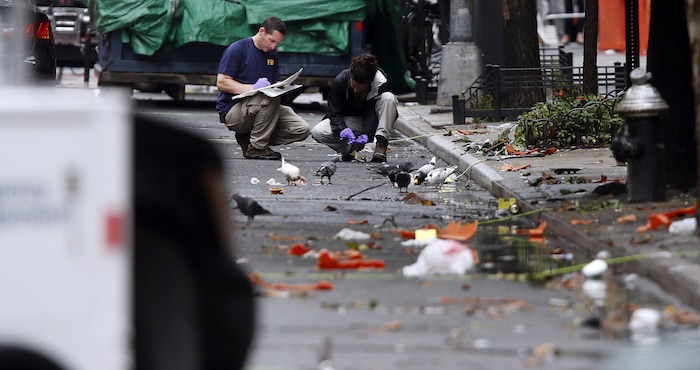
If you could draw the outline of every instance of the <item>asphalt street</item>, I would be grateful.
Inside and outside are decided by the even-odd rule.
[[[170,102],[139,102],[137,109],[207,138],[219,148],[226,170],[227,191],[253,198],[272,213],[250,221],[230,204],[236,255],[242,267],[271,284],[288,284],[280,289],[259,287],[257,333],[248,369],[314,369],[331,364],[333,369],[526,369],[602,369],[610,358],[626,346],[624,328],[605,332],[581,324],[596,312],[591,300],[574,282],[554,281],[544,288],[518,279],[514,275],[498,274],[498,267],[491,270],[477,269],[462,276],[405,278],[400,269],[415,262],[420,249],[402,246],[403,239],[391,231],[398,229],[414,230],[432,224],[443,227],[450,221],[488,220],[496,212],[498,200],[464,175],[441,190],[426,186],[412,186],[407,191],[435,205],[413,204],[383,176],[375,171],[378,165],[359,162],[339,163],[331,185],[322,185],[315,172],[322,163],[335,158],[331,150],[309,138],[303,142],[277,148],[286,160],[299,167],[307,184],[288,185],[279,170],[281,161],[244,160],[231,132],[220,124],[206,102],[183,105]],[[312,250],[345,251],[355,246],[333,237],[344,228],[373,234],[371,246],[361,251],[366,258],[384,261],[384,269],[344,270],[320,270],[314,257],[288,256],[292,244],[299,243]],[[481,253],[504,250],[495,262],[539,257],[549,254],[519,255],[524,249],[515,248],[522,242],[508,226],[505,237],[498,237],[499,226],[484,227],[468,242]],[[430,161],[432,152],[396,131],[390,144],[389,163],[412,162],[414,168]],[[640,304],[661,304],[653,299],[618,291],[609,298],[611,310],[623,315],[619,309],[629,298]],[[297,109],[311,125],[321,120],[324,112],[312,103]],[[328,280],[334,289],[297,292],[294,287],[313,285]],[[547,234],[547,248],[562,247],[575,251],[575,246]],[[536,220],[522,219],[520,228],[536,227]],[[281,187],[281,193],[274,195],[270,188]]]

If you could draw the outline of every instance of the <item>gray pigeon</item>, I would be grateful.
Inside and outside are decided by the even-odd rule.
[[[398,187],[400,192],[408,191],[407,188],[410,184],[412,180],[412,177],[410,173],[405,171],[399,171],[395,176],[395,183],[397,187]]]
[[[384,164],[380,166],[374,168],[375,172],[384,176],[388,176],[393,175],[400,171],[410,171],[412,164],[411,162],[404,162],[397,164]]]
[[[457,170],[458,166],[454,166],[450,167],[446,167],[436,168],[429,172],[424,180],[424,184],[432,186],[441,187],[441,186],[447,178]]]
[[[252,221],[256,215],[266,214],[270,214],[270,212],[262,207],[258,202],[250,198],[236,194],[231,195],[231,199],[236,201],[237,207],[240,211],[240,212],[248,217],[248,222]]]
[[[328,178],[328,184],[331,184],[331,178],[334,173],[335,173],[336,169],[336,164],[333,162],[323,162],[319,168],[316,173],[320,175],[321,177],[320,182],[321,180],[321,184],[323,184],[323,178],[326,177]]]
[[[436,166],[437,162],[436,156],[433,156],[430,161],[429,163],[425,164],[413,172],[416,179],[416,184],[420,185],[426,178],[429,172],[433,170]]]

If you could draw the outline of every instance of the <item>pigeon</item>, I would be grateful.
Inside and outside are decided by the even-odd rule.
[[[282,159],[282,164],[278,171],[281,171],[285,178],[288,182],[288,185],[296,185],[296,182],[302,178],[299,168],[291,163],[287,163],[283,157]]]
[[[266,214],[270,214],[270,212],[262,207],[258,202],[250,198],[236,194],[231,195],[231,199],[236,201],[237,207],[240,211],[240,212],[248,217],[248,221],[249,223],[253,220],[256,215]]]
[[[335,173],[336,169],[336,164],[333,162],[323,162],[319,168],[315,173],[320,174],[321,178],[320,180],[322,185],[323,183],[323,178],[326,177],[328,178],[328,184],[331,184],[331,178],[334,173]]]
[[[447,178],[457,170],[457,166],[451,166],[453,167],[441,168],[436,168],[430,171],[425,178],[424,183],[433,186],[440,187]]]
[[[433,156],[430,161],[429,163],[425,164],[416,170],[414,172],[414,176],[416,180],[416,184],[419,185],[424,181],[430,171],[431,171],[436,167],[437,161],[435,156]]]
[[[411,162],[404,162],[397,164],[384,164],[375,168],[374,167],[375,172],[380,174],[384,176],[390,176],[393,172],[394,176],[398,171],[410,171],[412,164]]]
[[[412,176],[409,172],[403,171],[399,171],[395,176],[395,182],[394,182],[399,189],[400,192],[403,193],[405,189],[407,193],[407,188],[412,181]]]

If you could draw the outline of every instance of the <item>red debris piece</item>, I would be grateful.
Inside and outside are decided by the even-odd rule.
[[[358,258],[346,260],[341,260],[332,256],[328,250],[322,250],[319,254],[317,265],[318,269],[350,269],[373,268],[383,269],[385,265],[384,261],[376,259],[370,259]]]
[[[267,282],[258,275],[254,273],[249,275],[250,281],[254,284],[256,284],[266,289],[282,291],[294,291],[298,292],[316,290],[333,290],[334,286],[332,282],[327,280],[321,280],[314,284],[296,284],[274,283]]]
[[[290,255],[298,256],[302,256],[308,252],[309,252],[309,250],[304,244],[299,242],[294,244],[288,249],[287,254]]]
[[[533,236],[542,236],[546,227],[547,223],[546,221],[541,221],[537,228],[531,229],[521,229],[517,230],[517,234],[523,234]]]

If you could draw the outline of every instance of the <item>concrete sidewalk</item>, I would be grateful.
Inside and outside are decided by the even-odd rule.
[[[700,310],[700,241],[697,237],[670,234],[665,227],[641,233],[635,229],[646,224],[649,214],[669,211],[692,206],[696,200],[696,194],[669,195],[666,202],[629,204],[625,193],[617,196],[596,196],[592,190],[610,181],[626,179],[626,166],[619,165],[608,148],[586,149],[564,149],[542,157],[509,158],[505,156],[489,156],[469,149],[488,140],[494,144],[503,132],[510,128],[515,131],[514,123],[488,123],[477,128],[475,124],[453,125],[452,112],[436,106],[405,103],[399,107],[400,118],[394,128],[427,147],[430,151],[450,165],[459,165],[459,173],[470,178],[499,198],[516,199],[522,213],[533,212],[533,216],[546,220],[548,232],[558,234],[584,249],[592,260],[599,251],[608,251],[613,257],[634,256],[630,262],[611,264],[613,271],[638,274],[654,281],[663,289],[694,309]],[[551,174],[551,180],[536,186],[530,185],[544,174]],[[580,169],[575,173],[556,174],[554,169]],[[637,218],[635,222],[622,222],[619,218],[631,215]],[[507,165],[525,168],[517,171],[504,170]]]

